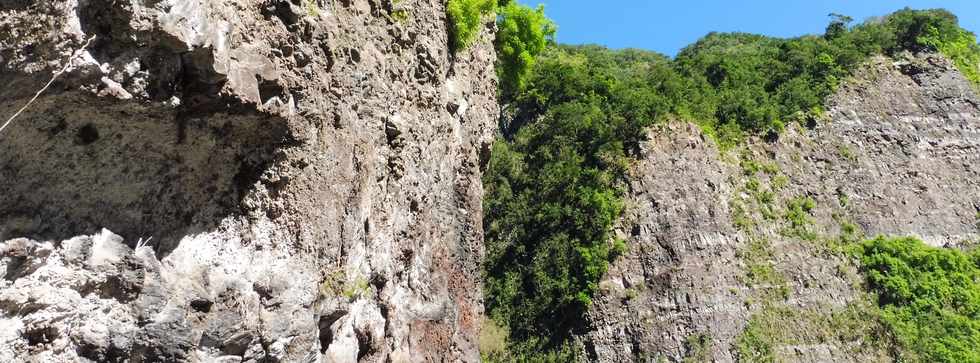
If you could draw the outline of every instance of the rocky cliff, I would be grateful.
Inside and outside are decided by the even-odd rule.
[[[865,235],[913,235],[934,246],[959,247],[980,237],[980,100],[956,68],[940,55],[905,55],[899,60],[875,58],[828,101],[826,116],[789,130],[776,140],[751,139],[747,145],[723,152],[695,126],[674,125],[651,130],[629,186],[629,202],[620,233],[629,240],[629,252],[614,263],[600,286],[603,292],[588,315],[580,340],[589,359],[602,362],[703,361],[751,361],[757,352],[780,361],[889,361],[890,339],[870,312],[874,303],[864,290],[851,258],[840,250],[843,243]]]
[[[0,115],[10,116],[45,89],[0,136],[0,309],[0,361],[216,361],[229,362],[476,361],[482,304],[479,281],[482,244],[480,164],[488,152],[497,113],[491,20],[474,46],[451,55],[443,0],[305,0],[239,1],[169,0],[142,2],[95,0],[1,0],[0,13]]]

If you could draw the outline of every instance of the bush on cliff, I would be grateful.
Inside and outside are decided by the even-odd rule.
[[[980,251],[969,254],[953,249],[929,247],[915,238],[893,238],[880,237],[862,242],[856,249],[870,288],[877,293],[883,320],[892,331],[905,352],[901,360],[939,362],[980,362]]]
[[[498,28],[495,40],[495,45],[498,57],[496,67],[500,82],[500,92],[504,95],[512,95],[521,90],[531,72],[537,57],[549,43],[553,43],[556,26],[544,13],[544,6],[540,5],[535,9],[506,0],[450,0],[447,4],[447,14],[450,25],[450,46],[454,52],[465,48],[471,44],[478,34],[485,17],[495,15]]]
[[[449,0],[447,4],[447,15],[449,19],[450,31],[450,45],[451,49],[457,50],[465,48],[470,45],[479,33],[479,31],[485,17],[495,14],[497,7],[497,0]]]
[[[535,9],[515,3],[511,3],[500,9],[496,47],[498,54],[498,74],[500,79],[501,91],[506,94],[512,94],[522,89],[531,71],[537,57],[553,39],[556,29],[554,23],[544,15],[544,6],[540,5]]]

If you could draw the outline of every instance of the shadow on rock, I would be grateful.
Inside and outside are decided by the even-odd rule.
[[[0,140],[0,190],[6,191],[0,195],[0,240],[18,237],[57,241],[79,235],[94,233],[105,227],[121,235],[130,243],[151,238],[151,244],[161,258],[172,250],[183,236],[214,230],[225,216],[243,213],[242,200],[274,161],[289,138],[284,120],[250,111],[248,106],[230,107],[221,112],[180,112],[172,107],[94,97],[83,92],[66,92],[39,99],[18,121],[20,125]]]

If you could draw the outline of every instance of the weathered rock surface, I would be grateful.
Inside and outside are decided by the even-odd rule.
[[[776,141],[754,140],[746,147],[723,153],[694,126],[674,125],[653,130],[629,186],[630,196],[622,232],[629,240],[630,252],[613,264],[601,286],[603,292],[588,317],[581,339],[587,357],[598,362],[711,361],[739,361],[751,343],[741,337],[755,333],[770,342],[775,361],[827,362],[891,360],[873,317],[865,313],[869,300],[859,287],[861,281],[850,260],[832,247],[843,238],[857,238],[862,234],[913,235],[935,246],[955,247],[965,241],[980,241],[980,100],[954,66],[939,55],[905,55],[901,62],[877,57],[829,100],[826,120],[815,120],[812,129],[794,127]],[[794,225],[788,215],[793,203],[812,198],[814,209],[805,213],[803,225]]]
[[[168,0],[153,2],[48,0],[0,1],[0,103],[0,115],[13,115],[59,70],[67,69],[0,137],[0,242],[0,344],[0,361],[212,361],[231,362],[474,361],[482,307],[479,279],[482,239],[480,165],[491,140],[497,112],[491,20],[474,46],[450,55],[442,0],[274,0]]]

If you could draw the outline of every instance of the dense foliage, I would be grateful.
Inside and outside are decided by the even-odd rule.
[[[954,249],[936,248],[930,247],[913,238],[891,238],[879,237],[862,243],[858,251],[870,287],[878,293],[882,319],[890,327],[900,344],[907,349],[909,356],[902,360],[938,362],[980,362],[980,251],[969,254]]]
[[[628,167],[627,148],[641,140],[643,127],[667,112],[669,103],[656,86],[668,78],[658,76],[657,68],[670,75],[668,59],[651,53],[633,52],[614,53],[594,47],[578,48],[549,49],[550,54],[540,60],[517,107],[541,110],[535,122],[520,128],[509,142],[495,143],[486,176],[486,303],[493,317],[507,325],[514,340],[528,345],[531,350],[551,348],[557,344],[587,309],[610,260],[623,251],[623,242],[610,242],[609,230],[622,211],[622,192],[616,183]]]
[[[596,46],[550,46],[531,63],[522,55],[516,64],[535,66],[521,69],[517,80],[508,79],[509,70],[501,70],[502,84],[511,84],[513,92],[501,93],[505,112],[501,122],[503,140],[495,143],[485,176],[485,229],[486,235],[485,290],[487,311],[508,333],[513,356],[559,351],[588,308],[610,261],[625,250],[625,243],[612,237],[611,230],[624,207],[622,187],[632,156],[637,154],[647,126],[674,118],[696,122],[724,145],[733,146],[746,133],[776,137],[786,122],[814,123],[819,119],[823,102],[860,62],[872,55],[925,50],[956,51],[947,54],[959,64],[970,64],[978,54],[973,35],[958,27],[954,16],[943,10],[904,10],[851,27],[847,17],[836,15],[823,35],[784,39],[737,33],[712,33],[682,51],[674,60],[655,53],[634,50],[612,51]],[[807,204],[799,204],[800,213],[786,218],[805,217]],[[529,9],[521,14],[541,14]],[[500,65],[513,64],[502,58]]]
[[[502,92],[506,94],[512,94],[521,90],[534,65],[536,58],[553,39],[556,29],[552,21],[544,15],[544,6],[540,5],[535,9],[515,3],[510,3],[500,9],[496,47],[498,54],[498,71]]]
[[[535,9],[507,0],[449,0],[447,4],[447,15],[450,25],[450,36],[451,48],[455,51],[466,48],[478,34],[484,18],[492,15],[496,16],[496,22],[499,30],[496,35],[495,45],[497,52],[497,72],[500,79],[500,90],[503,95],[513,95],[521,90],[534,65],[537,57],[547,45],[554,42],[555,24],[544,15],[544,6],[540,5]]]
[[[478,34],[485,17],[496,13],[498,0],[449,0],[447,4],[447,15],[449,19],[450,31],[450,43],[451,48],[457,50],[465,48],[473,41]]]
[[[734,144],[744,132],[777,134],[789,122],[813,122],[820,116],[823,101],[858,64],[874,54],[894,54],[904,50],[919,51],[941,51],[953,60],[965,74],[978,84],[977,73],[980,62],[980,49],[973,34],[959,27],[955,16],[944,10],[916,10],[904,9],[883,18],[874,19],[851,28],[846,25],[851,19],[836,14],[824,35],[782,39],[739,33],[712,33],[680,52],[675,61],[681,75],[694,80],[703,99],[698,112],[692,115],[725,143]]]

